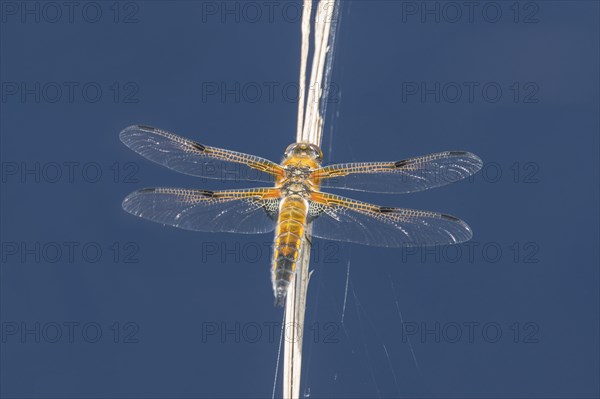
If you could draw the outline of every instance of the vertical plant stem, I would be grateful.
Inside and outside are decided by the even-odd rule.
[[[331,77],[334,45],[339,13],[339,0],[320,0],[315,15],[314,34],[315,42],[308,91],[306,85],[306,65],[309,52],[310,26],[310,21],[312,13],[312,0],[305,0],[302,24],[302,40],[298,126],[296,142],[307,142],[321,146],[328,89]],[[294,281],[290,284],[287,296],[285,312],[283,398],[299,398],[301,377],[302,359],[302,351],[307,291],[310,278],[309,266],[310,260],[310,243],[305,237],[296,267]],[[311,227],[307,225],[306,236],[311,236]]]

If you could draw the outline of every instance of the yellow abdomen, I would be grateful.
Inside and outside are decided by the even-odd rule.
[[[272,278],[274,291],[276,299],[276,305],[284,306],[287,289],[293,277],[302,241],[306,226],[307,214],[307,201],[300,197],[293,196],[282,199],[275,231]]]

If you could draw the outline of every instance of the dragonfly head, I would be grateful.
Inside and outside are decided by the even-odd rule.
[[[284,158],[288,159],[292,157],[307,158],[315,160],[317,163],[321,163],[323,158],[323,154],[319,146],[313,144],[300,142],[302,143],[294,143],[288,146],[285,152]]]

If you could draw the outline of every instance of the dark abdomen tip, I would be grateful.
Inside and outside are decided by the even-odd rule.
[[[283,286],[279,285],[276,290],[275,297],[275,306],[282,307],[286,306],[285,305],[287,295],[287,291],[288,285]]]

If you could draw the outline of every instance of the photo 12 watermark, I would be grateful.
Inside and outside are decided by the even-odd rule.
[[[266,343],[271,344],[279,342],[280,337],[287,342],[306,342],[310,341],[316,344],[336,344],[341,342],[341,324],[338,322],[316,322],[309,324],[287,323],[283,324],[283,334],[282,332],[282,322],[273,322],[207,321],[203,321],[201,329],[201,342],[205,344],[217,343],[222,344],[249,344]]]
[[[400,1],[401,11],[400,19],[402,23],[437,24],[496,24],[500,23],[525,24],[536,24],[540,22],[541,10],[541,3],[529,1],[512,1],[507,1]]]
[[[114,321],[109,323],[94,321],[5,321],[0,324],[0,343],[5,344],[100,344],[104,343],[123,344],[135,344],[140,342],[140,327],[138,323],[131,321]]]
[[[503,182],[517,184],[536,184],[541,182],[541,167],[538,162],[529,160],[511,160],[505,159],[501,161],[484,160],[481,170],[476,173],[470,175],[464,180],[470,183],[478,183],[497,184]],[[396,172],[394,177],[398,183],[412,183],[416,179],[420,179],[429,183],[441,185],[447,184],[462,180],[464,175],[464,171],[455,165],[450,165],[442,163],[431,162],[416,167],[405,172],[403,171]],[[345,187],[347,183],[346,176],[327,178],[327,185],[331,187]]]
[[[471,240],[457,245],[425,246],[408,242],[402,245],[400,253],[400,259],[401,263],[440,264],[454,264],[458,263],[475,264],[496,264],[500,262],[507,262],[517,264],[536,264],[540,262],[540,258],[542,254],[542,247],[537,241],[516,241],[508,243],[504,243],[495,241],[489,241],[483,242]]]
[[[200,258],[202,263],[218,262],[224,264],[244,264],[267,263],[272,262],[273,256],[273,241],[230,241],[205,241],[200,244],[201,253]],[[343,252],[344,244],[334,241],[312,239],[310,249],[311,261],[323,264],[336,264],[345,262]]]
[[[143,2],[123,1],[1,1],[0,6],[0,19],[3,24],[97,24],[101,23],[124,24],[136,24],[140,22],[140,7]]]
[[[11,265],[19,264],[23,265],[32,264],[97,264],[103,262],[119,264],[134,264],[140,262],[140,245],[134,241],[118,241],[110,242],[88,241],[1,241],[0,246],[0,263]]]
[[[201,4],[201,23],[208,23],[233,24],[275,24],[279,23],[296,24],[300,25],[304,9],[304,5],[303,1],[281,1],[277,0],[257,1],[231,0],[225,0],[223,1],[203,1]],[[339,19],[339,14],[335,12],[335,0],[314,2],[313,9],[316,20],[326,23],[336,23]]]
[[[249,81],[245,82],[239,81],[206,81],[201,83],[202,103],[239,104],[255,104],[296,103],[305,99],[301,94],[298,82],[260,81]],[[308,98],[312,98],[315,103],[338,103],[340,100],[340,88],[338,84],[332,81],[325,87],[319,82],[308,87]]]
[[[401,86],[401,103],[440,104],[468,103],[473,104],[504,104],[508,103],[521,104],[536,104],[541,102],[540,95],[541,88],[539,83],[532,81],[521,82],[517,81],[510,82],[488,81],[471,81],[402,81]]]
[[[538,323],[532,321],[503,323],[494,321],[481,322],[477,321],[448,321],[444,322],[438,321],[406,321],[402,322],[401,338],[402,342],[408,342],[425,344],[429,343],[472,344],[480,343],[493,344],[504,342],[529,344],[540,343],[539,335],[540,327]]]
[[[110,81],[106,82],[90,81],[39,81],[1,81],[0,100],[3,104],[74,104],[78,103],[91,104],[104,104],[108,103],[119,104],[140,104],[140,85],[134,81]]]
[[[94,161],[59,160],[61,161],[6,161],[0,162],[0,183],[5,184],[92,184],[102,183],[129,184],[139,183],[138,175],[140,168],[137,162],[114,162],[110,163]]]
[[[522,160],[508,161],[510,160],[496,161],[491,160],[489,161],[484,161],[483,167],[479,172],[468,177],[467,182],[472,183],[479,182],[495,184],[503,182],[507,182],[517,184],[539,184],[542,180],[541,169],[540,162],[529,160]]]

